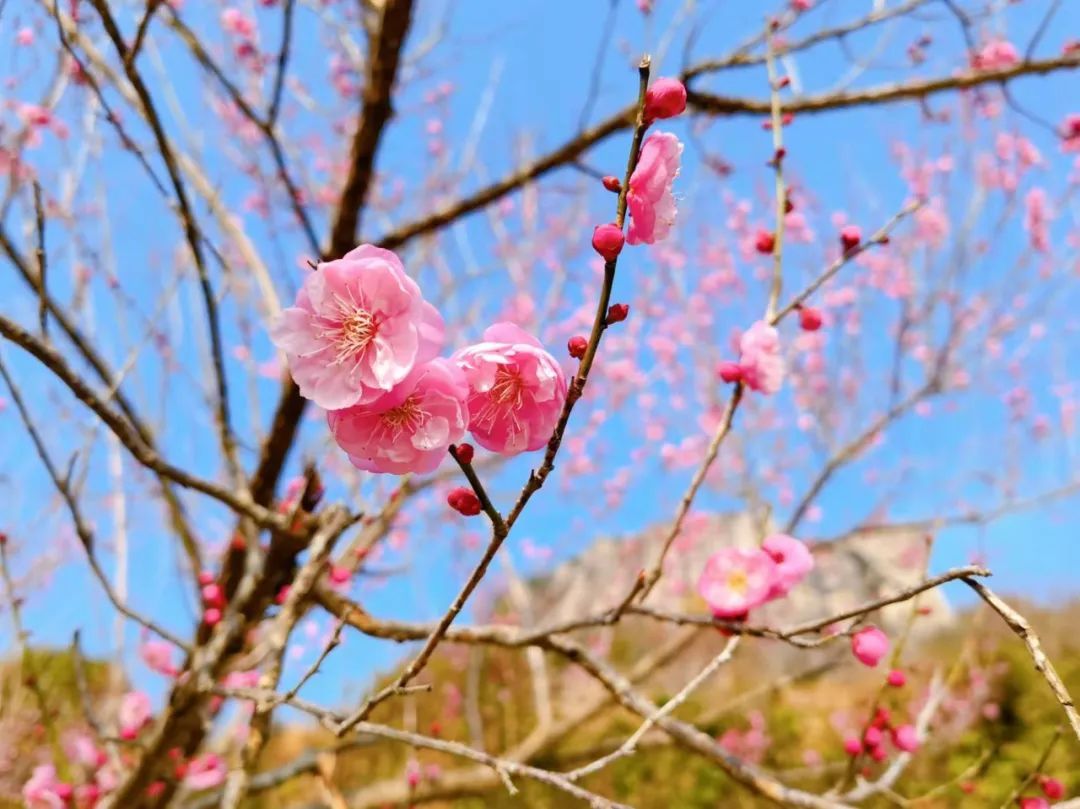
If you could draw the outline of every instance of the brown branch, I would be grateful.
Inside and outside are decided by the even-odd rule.
[[[802,114],[813,114],[861,106],[877,105],[906,100],[921,100],[943,92],[968,89],[989,84],[1002,84],[1024,76],[1039,75],[1080,67],[1080,54],[1066,54],[1053,58],[1025,61],[1007,68],[982,71],[967,70],[946,76],[880,85],[864,89],[791,98],[785,105],[786,112]],[[769,100],[722,96],[688,89],[688,104],[701,113],[722,115],[753,114],[768,115],[771,107]]]
[[[326,257],[337,258],[355,245],[364,206],[371,183],[375,159],[384,129],[392,114],[392,94],[397,75],[401,52],[410,26],[413,9],[413,0],[385,0],[369,56],[366,80],[362,95],[363,106],[350,151],[350,169],[342,190],[326,253]]]
[[[266,123],[268,128],[272,129],[275,125],[280,109],[283,94],[284,82],[292,38],[292,27],[295,4],[295,0],[284,0],[282,32],[270,105],[266,117]]]
[[[1075,735],[1080,741],[1080,718],[1073,700],[1053,665],[1043,651],[1038,637],[1026,619],[982,583],[966,577],[963,582],[973,589],[1005,622],[1012,631],[1019,636],[1026,646],[1037,669],[1046,680],[1065,713]]]

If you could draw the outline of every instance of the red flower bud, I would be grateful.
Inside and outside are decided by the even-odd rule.
[[[468,464],[472,462],[474,455],[474,447],[468,443],[463,443],[455,446],[455,451],[457,458],[461,463]]]
[[[772,254],[775,248],[775,235],[771,232],[762,229],[757,232],[755,239],[755,248],[758,253],[765,255]]]
[[[206,626],[212,628],[220,622],[222,615],[220,610],[215,607],[211,607],[204,612],[203,621]]]
[[[840,230],[840,238],[843,249],[846,254],[856,248],[862,242],[862,236],[861,231],[857,225],[848,225]]]
[[[215,583],[211,583],[202,587],[201,592],[202,599],[205,605],[209,607],[219,607],[223,606],[225,601],[223,592],[220,586]]]
[[[906,676],[904,672],[898,669],[892,669],[887,676],[887,682],[890,686],[899,688],[904,686],[906,683]]]
[[[471,489],[463,487],[457,487],[448,494],[447,501],[452,508],[464,516],[473,516],[478,515],[481,511],[481,504],[476,494]]]
[[[615,260],[623,248],[624,242],[624,235],[621,229],[617,225],[610,223],[597,226],[592,237],[592,245],[596,252],[609,262]]]
[[[821,311],[815,308],[809,307],[802,307],[799,311],[799,317],[800,327],[805,331],[811,332],[816,331],[822,326],[823,320]]]
[[[721,380],[726,383],[732,383],[742,380],[742,369],[737,363],[729,361],[719,363],[717,367],[717,373]]]
[[[644,114],[647,122],[674,117],[680,114],[685,110],[687,102],[687,91],[682,82],[672,78],[659,78],[647,89]]]
[[[615,175],[607,175],[602,178],[602,182],[605,189],[612,192],[617,193],[621,190],[621,182]]]
[[[1064,795],[1064,785],[1057,779],[1046,776],[1040,776],[1039,781],[1039,785],[1044,795],[1051,800],[1060,800]]]
[[[568,341],[567,346],[570,356],[579,359],[583,358],[586,352],[588,345],[588,340],[583,336],[578,335],[571,337]]]
[[[611,304],[607,313],[606,321],[608,325],[626,320],[629,313],[629,305],[624,303]]]

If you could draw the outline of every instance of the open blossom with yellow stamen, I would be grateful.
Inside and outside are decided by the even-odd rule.
[[[742,619],[752,609],[763,603],[768,599],[776,574],[776,564],[770,556],[760,549],[732,548],[723,548],[709,557],[698,581],[698,591],[708,604],[714,616],[723,619]]]
[[[469,385],[469,429],[481,446],[506,455],[535,450],[544,446],[552,435],[567,394],[566,380],[557,362],[536,339],[512,323],[497,323],[484,331],[484,341],[456,352],[454,360],[464,372]]]
[[[335,440],[347,453],[354,466],[367,471],[383,473],[427,473],[435,470],[446,456],[449,446],[463,438],[469,420],[467,404],[468,389],[463,372],[448,360],[439,358],[417,367],[389,393],[370,403],[328,412],[328,423]]]
[[[410,373],[415,366],[435,357],[443,344],[443,320],[436,310],[423,299],[418,285],[406,275],[400,260],[392,251],[362,244],[340,259],[319,264],[317,269],[306,277],[294,305],[284,310],[270,333],[275,344],[286,353],[289,370],[302,395],[329,411],[372,402],[390,391]]]

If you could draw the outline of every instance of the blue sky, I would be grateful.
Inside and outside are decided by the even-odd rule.
[[[444,122],[451,149],[467,141],[489,93],[491,106],[476,147],[485,174],[466,179],[457,190],[475,188],[514,165],[514,144],[527,134],[531,154],[541,154],[577,130],[609,7],[607,2],[522,1],[511,3],[422,3],[414,47],[446,20],[445,40],[403,94],[379,156],[379,171],[404,181],[407,199],[391,216],[397,224],[424,208],[426,92],[448,77],[456,88]],[[141,355],[127,390],[158,427],[169,460],[216,476],[216,449],[199,392],[207,378],[200,306],[191,283],[159,314],[156,301],[169,287],[178,236],[169,213],[136,164],[105,131],[103,160],[91,163],[79,198],[86,243],[51,240],[54,292],[71,296],[76,257],[95,266],[83,322],[116,366],[146,327],[103,281],[111,254],[127,295],[146,319],[167,329],[182,369],[163,373],[153,351]],[[828,212],[847,209],[871,229],[901,205],[907,192],[889,158],[892,141],[906,139],[931,151],[957,138],[957,127],[924,128],[915,103],[801,118],[785,133],[794,171],[822,202],[818,229],[828,227]],[[989,395],[940,420],[909,418],[900,424],[873,460],[886,466],[910,455],[921,461],[891,517],[926,517],[961,494],[974,499],[986,496],[974,482],[950,479],[950,465],[976,469],[995,462],[1005,439],[1001,404]],[[961,564],[977,550],[986,554],[1002,588],[1047,601],[1075,594],[1077,504],[1070,503],[998,521],[984,529],[952,529],[941,533],[934,568]],[[520,550],[525,539],[554,548],[555,559],[571,555],[594,536],[622,534],[668,518],[691,472],[668,473],[653,464],[618,508],[567,521],[564,497],[556,484],[537,496],[509,549],[523,570],[535,565]],[[408,575],[380,586],[361,582],[354,591],[375,614],[425,618],[442,613],[477,553],[463,550],[458,524],[437,532],[414,531],[405,550],[385,563],[408,565]],[[687,244],[695,244],[693,222],[723,220],[717,190],[756,199],[768,194],[767,147],[757,119],[737,119],[714,123],[702,139],[738,169],[723,183],[702,171],[696,150],[687,148],[683,173]],[[66,524],[9,406],[0,416],[6,452],[0,462],[0,497],[11,505],[0,526],[18,539],[17,570],[26,571]],[[151,482],[126,460],[123,473],[134,483],[129,503],[133,603],[182,631],[191,624],[191,607],[176,574],[177,557],[155,507],[139,495]],[[682,3],[657,0],[657,15],[646,22],[629,0],[616,4],[615,33],[603,59],[592,121],[625,104],[634,94],[633,54],[656,53],[656,76],[681,68],[688,25],[681,23],[662,54],[664,35]],[[113,614],[86,576],[79,549],[68,542],[63,562],[25,609],[38,640],[64,644],[78,626],[92,651],[110,649]],[[204,83],[169,37],[157,37],[183,116],[166,102],[170,125],[188,149],[204,155],[205,166],[229,206],[239,212],[252,187],[217,149],[221,130],[204,101]],[[6,345],[3,355],[15,370],[61,458],[87,443],[88,418],[34,363]],[[858,87],[915,75],[900,69],[903,47],[928,28],[937,37],[921,74],[955,70],[961,40],[935,9],[933,20],[909,22],[851,39],[852,49],[868,49],[885,31],[884,52],[892,69],[868,69],[854,81]],[[761,29],[761,4],[732,0],[700,4],[701,25],[690,59],[714,55]],[[867,512],[866,466],[856,463],[823,493],[824,520],[812,529],[824,537],[841,531]],[[305,248],[296,230],[280,220],[269,226],[244,216],[286,299]],[[1075,436],[1072,441],[1024,448],[1022,492],[1040,492],[1077,473]],[[401,654],[398,647],[352,638],[326,669],[325,682],[345,681],[354,697],[367,674]],[[1016,97],[1053,123],[1074,111],[1076,74],[1016,82]],[[323,36],[301,12],[292,65],[317,103],[331,100],[325,81]],[[255,414],[265,426],[278,384],[273,380],[243,381],[243,364],[230,360],[236,423],[243,429]],[[52,54],[4,48],[0,70],[19,79],[11,92],[18,101],[36,100]],[[100,434],[79,461],[89,464],[88,489],[95,525],[108,538],[111,525],[106,446]],[[798,57],[799,79],[807,89],[826,89],[851,68],[841,51],[830,44]],[[1075,323],[1062,322],[1044,364],[1074,381],[1080,361]],[[341,140],[317,117],[288,102],[283,118],[294,142]],[[35,303],[10,273],[0,274],[0,310],[28,325],[36,320]],[[494,313],[510,282],[489,276],[460,282],[456,292]],[[1046,3],[1028,2],[996,21],[1015,42],[1027,42]],[[990,282],[1021,249],[1022,232],[1014,224],[978,266]],[[761,97],[763,69],[752,68],[706,83],[715,92]],[[256,320],[249,333],[235,324],[235,302],[227,301],[227,344],[250,344],[256,359],[267,359],[271,350]],[[1047,37],[1043,53],[1055,53],[1069,35],[1080,36],[1080,6],[1065,3]],[[77,155],[82,143],[47,139],[31,158],[46,173]],[[804,31],[862,14],[871,3],[836,0],[807,18]],[[588,154],[588,165],[617,174],[625,160],[626,136],[615,136]],[[484,217],[474,214],[460,228],[483,265],[495,239]],[[632,251],[619,264],[623,295],[653,270],[647,251]],[[630,410],[613,418],[599,439],[606,452],[634,435],[636,415]],[[196,521],[207,537],[225,538],[229,524],[224,511],[200,502]],[[504,502],[512,496],[534,458],[511,462],[492,487]],[[20,6],[10,6],[0,21],[0,42],[10,42],[17,26],[43,22]],[[216,32],[217,7],[189,2],[184,18]],[[1051,134],[1025,122],[1022,128],[1059,167],[1064,165]],[[598,220],[609,217],[610,197],[595,189],[587,201]],[[277,16],[261,15],[261,36],[269,49],[277,36]],[[581,187],[581,174],[562,170],[546,186]],[[386,228],[381,217],[367,216],[362,235],[373,240]],[[706,491],[701,508],[731,508],[733,500]],[[163,89],[153,50],[142,57],[158,91]],[[1076,300],[1075,279],[1057,292],[1057,307]],[[1031,386],[1041,403],[1057,380],[1050,375]],[[70,90],[61,114],[75,122],[80,105]],[[818,256],[793,254],[797,271],[818,265]],[[304,427],[309,443],[322,433],[317,414]],[[467,260],[458,240],[446,252],[450,264]],[[435,267],[419,267],[420,283],[435,283]],[[568,303],[593,294],[586,288],[567,290]],[[744,323],[741,312],[730,314],[723,331]],[[747,306],[759,310],[764,291],[756,288]],[[135,679],[159,688],[136,664]],[[21,235],[21,220],[12,216],[7,229]],[[345,491],[331,479],[330,495]],[[454,335],[455,345],[477,335]],[[685,121],[670,127],[685,136]]]

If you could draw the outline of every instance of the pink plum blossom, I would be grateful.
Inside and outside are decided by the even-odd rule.
[[[889,647],[889,641],[887,637],[881,630],[874,626],[868,626],[854,633],[851,639],[852,652],[859,661],[869,667],[875,667],[886,654]]]
[[[22,795],[28,809],[64,809],[72,793],[71,786],[59,780],[53,765],[41,765],[34,768],[31,776],[23,786]]]
[[[433,307],[423,300],[417,284],[405,274],[402,264],[393,252],[365,244],[352,250],[341,259],[323,263],[306,277],[294,305],[284,310],[271,330],[271,339],[287,356],[290,372],[302,395],[329,411],[375,401],[407,377],[415,365],[435,357],[443,342],[443,320]]]
[[[418,366],[391,391],[373,402],[327,413],[330,430],[338,444],[357,468],[371,472],[399,474],[432,472],[440,465],[450,445],[463,437],[469,422],[468,408],[469,388],[463,372],[450,361],[439,358]]]
[[[631,220],[627,234],[627,242],[632,245],[643,243],[652,244],[667,237],[675,221],[676,205],[671,186],[679,172],[681,154],[684,147],[673,133],[657,132],[650,135],[642,145],[637,165],[630,178],[627,199]]]
[[[146,693],[141,691],[133,691],[127,693],[122,697],[118,712],[118,721],[121,737],[129,739],[134,738],[150,719],[151,713],[150,699]]]
[[[511,322],[493,324],[483,333],[484,341],[458,351],[453,359],[464,372],[469,388],[469,429],[479,444],[487,449],[504,454],[540,449],[550,439],[567,395],[567,384],[563,373],[557,362],[536,339]]]
[[[168,642],[158,639],[145,639],[139,649],[139,655],[147,666],[152,670],[169,677],[174,677],[180,672],[172,658],[173,651],[172,647]]]
[[[699,578],[697,589],[715,617],[725,619],[741,618],[750,610],[766,601],[776,575],[776,564],[770,556],[760,549],[723,548],[710,556]]]
[[[919,744],[918,733],[914,726],[910,724],[903,724],[893,730],[892,735],[893,743],[896,748],[905,752],[913,752],[918,748]]]
[[[193,790],[203,790],[217,787],[224,783],[227,773],[225,762],[217,754],[207,753],[194,758],[188,763],[183,780],[184,786]]]
[[[784,596],[806,576],[814,568],[814,560],[810,551],[803,542],[784,534],[772,534],[764,540],[762,548],[776,564],[776,569],[769,595],[770,599]]]
[[[767,394],[773,394],[780,389],[784,375],[784,362],[780,352],[779,334],[775,328],[762,321],[756,321],[740,338],[739,345],[741,354],[739,364],[745,384],[753,390]]]
[[[984,70],[997,70],[1009,68],[1019,63],[1020,59],[1017,49],[1011,42],[1003,39],[995,39],[986,43],[972,58],[973,68]]]
[[[1020,797],[1019,804],[1020,809],[1050,809],[1050,805],[1046,799],[1037,796],[1035,797]]]

